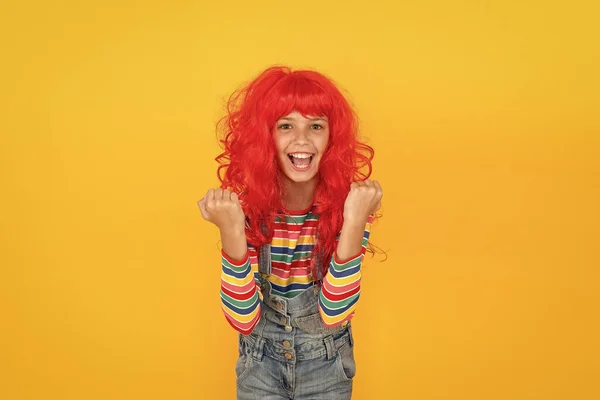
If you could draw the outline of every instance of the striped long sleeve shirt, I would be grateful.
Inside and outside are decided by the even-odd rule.
[[[271,274],[265,277],[271,284],[273,294],[288,298],[292,298],[316,283],[310,273],[311,253],[315,243],[315,236],[318,216],[312,213],[313,207],[306,210],[292,212],[285,216],[275,219],[274,236],[271,243]],[[257,282],[258,266],[258,255],[256,249],[248,243],[248,251],[241,261],[233,261],[226,253],[222,252],[221,292],[222,308],[226,318],[233,328],[246,335],[252,332],[261,315],[261,304],[260,289]],[[323,279],[322,289],[319,295],[319,311],[324,324],[329,327],[344,323],[353,317],[360,292],[361,266],[369,239],[372,217],[367,222],[364,233],[361,252],[345,260],[340,260],[335,253],[330,260],[327,273]]]

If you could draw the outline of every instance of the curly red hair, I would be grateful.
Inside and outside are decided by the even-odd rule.
[[[238,193],[247,221],[247,239],[256,248],[272,241],[275,216],[282,215],[282,187],[273,137],[273,130],[277,120],[295,110],[305,116],[326,116],[329,120],[330,138],[319,168],[319,181],[314,197],[315,213],[319,215],[317,230],[317,240],[312,253],[329,261],[336,248],[336,238],[342,229],[344,204],[352,182],[366,179],[371,175],[374,149],[358,139],[358,118],[346,99],[330,79],[318,72],[309,70],[296,70],[283,66],[269,67],[248,84],[235,92],[228,98],[226,115],[218,122],[218,129],[222,136],[220,142],[224,150],[215,160],[220,164],[217,173],[222,187]],[[321,263],[323,277],[329,262]],[[314,256],[311,267],[314,277],[315,260]]]

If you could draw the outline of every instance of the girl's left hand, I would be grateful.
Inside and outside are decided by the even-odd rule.
[[[380,184],[375,180],[364,180],[366,181],[355,182],[351,184],[349,192],[345,202],[343,216],[345,222],[360,224],[365,224],[369,216],[381,208],[381,201],[383,193]]]

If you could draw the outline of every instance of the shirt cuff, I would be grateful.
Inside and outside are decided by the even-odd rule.
[[[355,259],[360,256],[362,256],[362,250],[353,256],[343,260],[339,258],[338,257],[337,251],[335,252],[334,253],[334,261],[338,266],[342,266],[342,265],[347,263]]]
[[[236,267],[240,267],[244,265],[248,262],[249,257],[249,253],[247,249],[246,253],[241,261],[234,260],[230,257],[222,250],[221,252],[223,257],[224,258],[231,264]]]

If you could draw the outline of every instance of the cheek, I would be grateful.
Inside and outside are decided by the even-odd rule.
[[[321,153],[324,153],[328,146],[329,142],[329,134],[321,139],[319,145],[319,149]]]
[[[281,137],[282,136],[275,135],[274,137],[274,141],[275,147],[278,153],[279,153],[283,152],[286,148],[288,144],[285,138]]]

